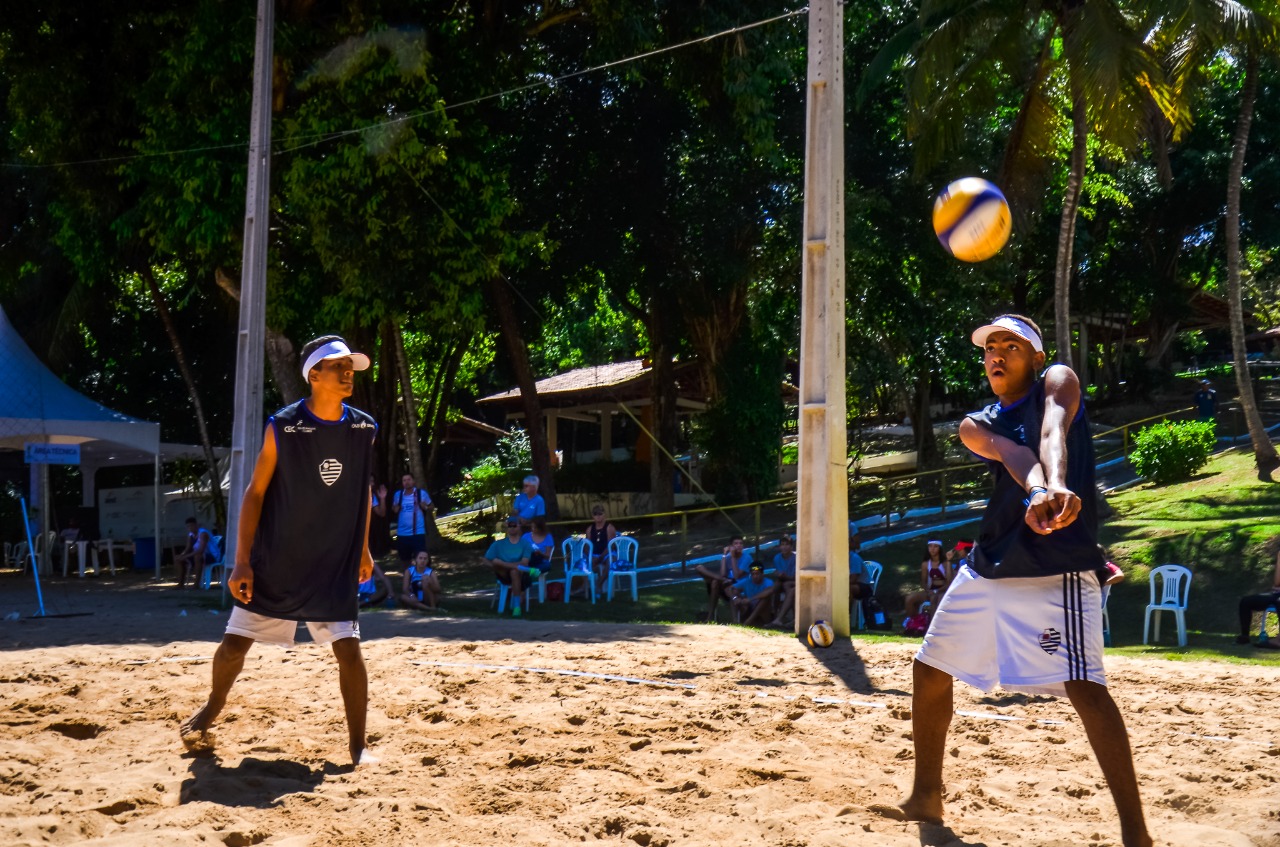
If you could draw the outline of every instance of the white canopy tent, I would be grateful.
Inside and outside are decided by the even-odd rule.
[[[84,505],[94,506],[94,477],[98,468],[107,466],[153,464],[156,491],[155,540],[155,575],[160,576],[159,509],[160,467],[163,456],[159,425],[116,412],[84,396],[58,379],[32,352],[0,308],[0,355],[6,364],[4,377],[0,377],[0,450],[24,450],[29,443],[79,445]],[[40,503],[40,531],[48,530],[47,465],[31,465],[32,503]],[[191,450],[182,445],[166,445],[177,459]]]

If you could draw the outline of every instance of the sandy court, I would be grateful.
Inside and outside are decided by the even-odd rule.
[[[218,757],[190,758],[179,744],[177,725],[201,703],[224,616],[197,609],[179,617],[181,594],[93,594],[91,617],[0,622],[0,844],[226,845],[493,844],[783,845],[1118,845],[1115,811],[1074,715],[1064,701],[1008,695],[988,697],[959,685],[946,768],[948,828],[889,822],[864,807],[898,797],[910,778],[910,645],[855,641],[816,654],[792,638],[767,636],[722,626],[635,626],[418,618],[399,611],[362,619],[370,678],[369,732],[379,763],[350,772],[334,662],[328,648],[255,646],[217,729]],[[1180,847],[1280,846],[1280,705],[1273,671],[1261,668],[1111,659],[1111,686],[1129,721],[1144,798],[1157,843]]]

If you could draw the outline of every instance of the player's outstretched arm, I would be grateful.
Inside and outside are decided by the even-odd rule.
[[[252,475],[242,500],[237,531],[237,540],[235,560],[230,580],[231,594],[245,604],[251,600],[253,591],[253,574],[250,562],[250,556],[253,543],[260,520],[262,506],[277,463],[276,442],[273,425],[268,425],[265,430],[262,447],[257,457]]]
[[[1001,463],[1016,481],[1025,489],[1036,487],[1046,487],[1046,480],[1038,458],[1031,449],[993,431],[969,418],[965,418],[960,424],[959,435],[965,447],[975,454],[987,460]]]
[[[1048,523],[1049,529],[1059,529],[1070,525],[1079,515],[1081,504],[1078,494],[1069,489],[1066,482],[1068,453],[1066,443],[1067,434],[1078,412],[1081,400],[1081,391],[1078,377],[1071,368],[1059,365],[1048,368],[1044,375],[1045,391],[1045,406],[1041,429],[1040,462],[1047,479],[1048,496],[1052,506],[1052,515]]]
[[[1055,513],[1054,504],[1050,497],[1047,479],[1040,461],[1032,450],[992,431],[975,421],[967,418],[961,422],[959,434],[966,447],[980,457],[1001,463],[1015,480],[1029,493],[1025,521],[1032,530],[1043,535],[1052,533]],[[927,585],[927,565],[922,565],[922,584]]]

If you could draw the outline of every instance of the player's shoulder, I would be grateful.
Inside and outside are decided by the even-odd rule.
[[[346,406],[346,413],[345,417],[349,428],[353,430],[368,430],[376,432],[378,428],[376,420],[368,413],[351,406]]]
[[[269,420],[296,420],[301,414],[305,399],[301,399],[279,409],[270,416]]]

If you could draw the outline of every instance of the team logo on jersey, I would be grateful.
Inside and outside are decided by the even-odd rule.
[[[361,421],[352,424],[351,427],[353,429],[375,429],[376,425],[372,423],[365,421]]]
[[[342,464],[335,459],[327,459],[320,464],[319,469],[320,475],[325,484],[330,486],[334,484],[339,478],[343,468]]]
[[[1061,635],[1055,628],[1047,628],[1040,633],[1039,642],[1040,646],[1047,654],[1052,655],[1056,652],[1061,643]]]
[[[291,424],[284,427],[284,431],[290,433],[298,432],[305,433],[315,432],[316,428],[312,426],[308,426],[304,424]]]

